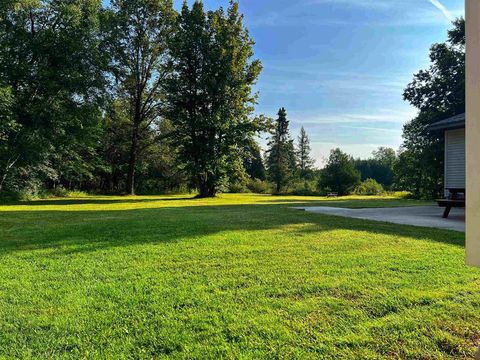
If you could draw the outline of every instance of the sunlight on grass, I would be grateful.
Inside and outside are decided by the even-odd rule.
[[[0,213],[0,358],[204,358],[282,358],[373,359],[396,358],[450,359],[471,358],[479,339],[480,270],[464,266],[464,235],[456,232],[380,223],[302,212],[289,208],[295,203],[354,207],[415,205],[419,203],[405,200],[378,198],[350,198],[332,199],[241,194],[204,200],[186,199],[182,196],[138,197],[91,197],[79,199],[59,199],[1,206]]]
[[[400,199],[394,196],[349,196],[334,198],[307,196],[278,196],[255,194],[222,194],[215,198],[209,199],[197,199],[192,195],[184,195],[144,196],[99,196],[56,198],[26,202],[19,202],[11,204],[0,204],[0,212],[19,211],[91,211],[149,209],[171,207],[218,206],[247,205],[251,204],[262,205],[286,204],[312,206],[365,207],[408,206],[431,204],[433,202]]]

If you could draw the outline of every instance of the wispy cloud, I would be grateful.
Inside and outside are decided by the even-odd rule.
[[[390,0],[299,0],[294,7],[286,7],[279,11],[263,14],[259,14],[247,19],[248,25],[252,27],[279,27],[302,26],[308,25],[330,27],[353,26],[378,26],[391,27],[445,25],[445,19],[449,22],[464,14],[463,9],[449,9],[439,0],[428,0],[421,3],[417,0],[404,0],[400,1]],[[361,10],[363,15],[359,17],[336,17],[322,16],[318,6],[339,7],[345,8],[349,11]],[[369,16],[365,16],[364,11],[368,12]],[[377,16],[382,13],[382,17]]]
[[[395,5],[395,2],[388,1],[374,0],[312,0],[306,4],[325,4],[327,3],[335,5],[353,6],[372,9],[386,9],[391,7]]]
[[[446,18],[451,21],[455,20],[454,19],[454,17],[450,11],[438,0],[429,0],[431,4],[441,11]]]
[[[372,126],[374,123],[376,129],[382,128],[392,130],[396,128],[401,130],[401,125],[410,120],[418,113],[413,107],[407,110],[381,109],[371,113],[337,113],[327,114],[311,115],[293,112],[289,115],[293,121],[293,125],[300,124],[304,125],[317,126],[321,127],[330,124],[347,124],[351,125],[356,124],[361,124],[364,126]]]

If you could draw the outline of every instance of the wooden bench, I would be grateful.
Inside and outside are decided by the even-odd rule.
[[[327,197],[330,198],[334,197],[338,197],[338,193],[336,192],[331,192],[327,194]]]
[[[448,199],[438,199],[437,202],[440,207],[446,207],[443,214],[443,218],[448,218],[449,215],[452,208],[456,207],[457,208],[465,208],[465,189],[461,188],[448,188],[449,194]],[[458,195],[463,192],[463,199]]]

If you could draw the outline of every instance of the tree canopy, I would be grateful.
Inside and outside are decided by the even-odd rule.
[[[261,63],[253,57],[253,41],[244,25],[237,3],[232,1],[228,9],[205,11],[201,2],[195,2],[190,9],[185,1],[180,13],[174,10],[172,0],[114,0],[104,9],[100,0],[38,1],[0,2],[0,113],[0,190],[17,191],[25,189],[66,187],[130,193],[134,194],[137,188],[147,191],[161,191],[166,187],[197,188],[201,196],[213,196],[231,177],[245,173],[245,154],[255,155],[250,170],[263,178],[259,150],[253,146],[255,136],[266,127],[265,118],[253,114],[257,96],[252,90],[261,70]]]
[[[398,186],[413,193],[417,197],[434,198],[443,192],[444,149],[443,134],[427,132],[427,126],[433,123],[465,112],[465,22],[462,18],[453,22],[453,28],[448,33],[448,39],[445,43],[435,44],[431,47],[430,54],[431,65],[428,69],[419,71],[405,90],[404,98],[419,110],[418,116],[405,125],[403,131],[403,142],[396,168],[396,182]]]
[[[324,191],[331,191],[336,192],[340,195],[348,195],[354,188],[354,187],[360,183],[360,173],[354,167],[352,158],[338,148],[332,150],[326,165],[322,171],[319,183],[319,188]]]
[[[245,144],[251,141],[255,134],[264,128],[261,120],[252,116],[257,97],[252,94],[252,88],[261,72],[261,63],[257,60],[252,60],[254,43],[245,27],[236,2],[232,2],[227,10],[221,9],[205,12],[202,2],[195,2],[190,10],[185,2],[177,19],[170,49],[172,56],[171,70],[167,79],[168,116],[172,121],[175,130],[173,137],[182,166],[189,175],[192,183],[198,188],[200,197],[213,197],[228,179],[229,173],[238,171],[242,164],[241,157]]]
[[[53,0],[48,2],[33,1],[2,2],[0,14],[0,78],[7,90],[3,90],[3,98],[9,99],[9,131],[3,132],[0,177],[16,189],[38,177],[50,183],[56,183],[60,181],[70,182],[91,177],[96,164],[89,156],[93,151],[101,131],[100,123],[105,81],[102,71],[103,56],[100,44],[100,0],[68,1]]]

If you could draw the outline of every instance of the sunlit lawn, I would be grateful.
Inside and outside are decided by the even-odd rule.
[[[222,195],[219,199],[197,200],[182,196],[136,197],[95,197],[50,200],[0,206],[0,358],[213,358],[305,358],[360,359],[366,358],[451,359],[471,358],[480,340],[480,270],[464,266],[464,233],[350,219],[303,212],[290,208],[300,204],[356,207],[418,205],[423,203],[393,199],[278,197],[262,195]]]

